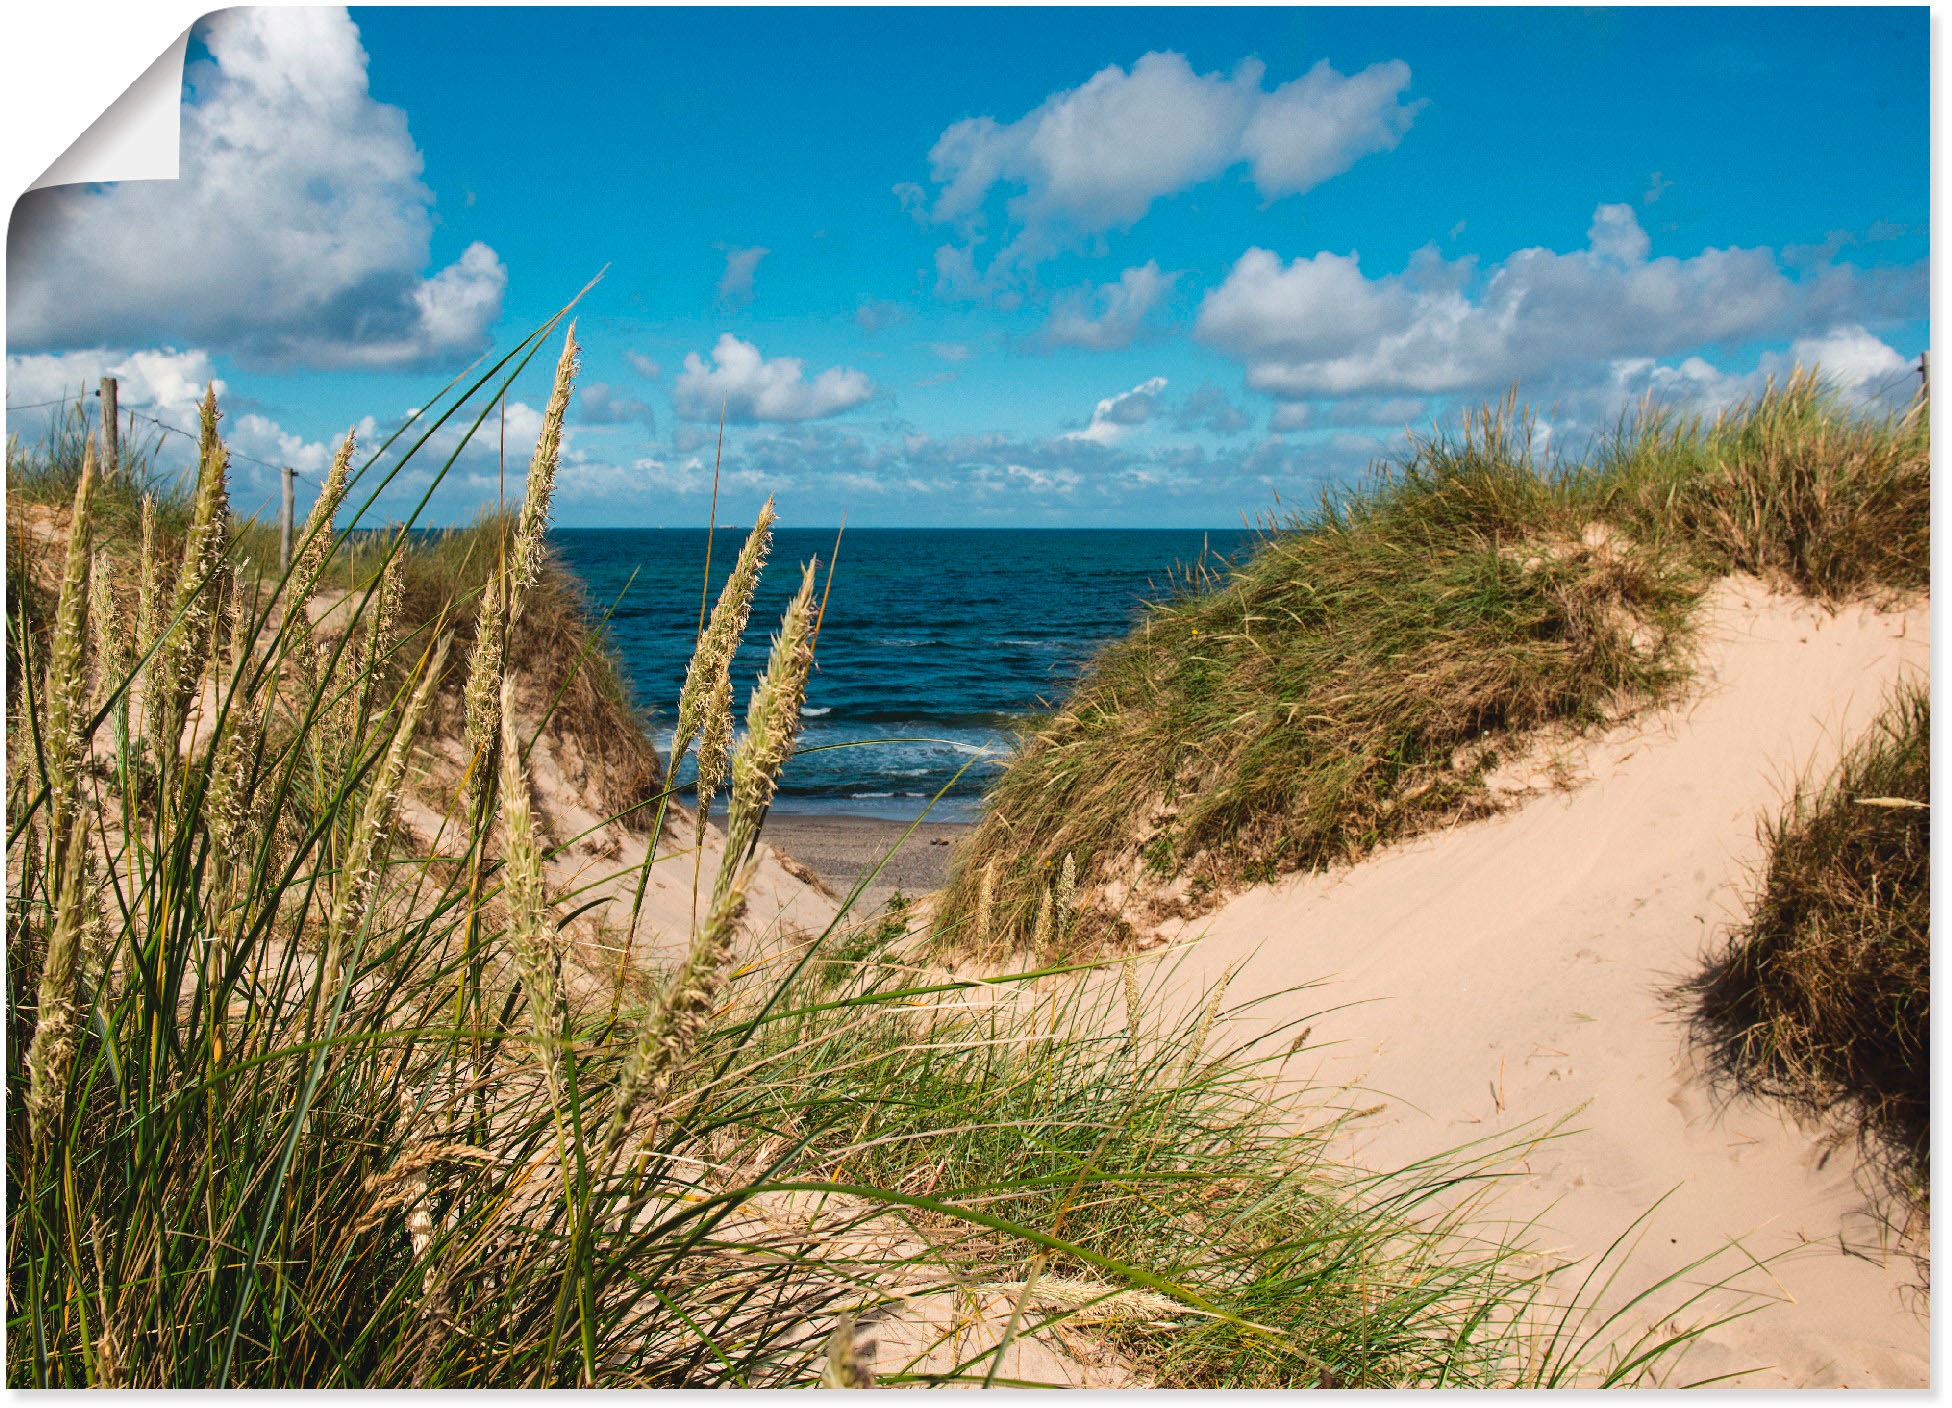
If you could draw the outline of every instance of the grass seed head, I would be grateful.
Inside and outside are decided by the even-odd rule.
[[[492,768],[501,736],[504,693],[506,616],[503,573],[491,570],[476,615],[475,634],[464,691],[465,737],[469,758],[469,809],[472,814],[488,791],[488,771]]]
[[[746,733],[731,761],[732,795],[728,813],[726,846],[719,877],[721,891],[733,869],[743,864],[757,840],[759,828],[776,791],[778,776],[792,752],[803,725],[802,707],[813,656],[813,595],[817,560],[807,563],[800,588],[787,607],[772,646],[767,669],[755,687],[748,707]]]
[[[80,1015],[80,972],[89,908],[96,898],[91,884],[92,854],[88,847],[85,817],[78,810],[69,820],[63,840],[63,858],[55,872],[56,901],[37,992],[36,1023],[26,1057],[28,1077],[27,1107],[31,1145],[37,1158],[45,1155],[55,1130],[65,1115],[68,1079],[75,1055]]]
[[[563,422],[572,395],[580,358],[573,321],[567,330],[538,439],[533,452],[511,554],[510,618],[518,619],[527,590],[540,576],[554,486],[559,462]]]
[[[731,694],[729,672],[748,622],[752,600],[770,548],[771,531],[776,517],[771,496],[764,502],[714,606],[705,629],[695,647],[680,694],[668,770],[673,775],[692,740],[701,738],[707,729],[718,729],[717,712],[725,711],[723,732],[729,748]]]
[[[305,612],[332,551],[335,535],[336,514],[346,493],[351,462],[356,446],[355,432],[348,430],[300,532],[295,553],[285,586],[285,617],[304,624]]]
[[[46,779],[49,790],[49,819],[55,838],[64,838],[75,806],[87,744],[85,725],[89,714],[86,661],[93,505],[97,476],[92,440],[86,449],[72,507],[65,560],[48,659],[44,692]]]
[[[526,995],[533,1042],[554,1098],[559,1102],[567,1088],[564,1045],[567,1014],[553,947],[543,875],[541,843],[537,835],[530,783],[513,717],[512,684],[505,684],[501,705],[500,808],[505,829],[503,892],[509,916],[506,937],[517,975]]]
[[[355,821],[330,918],[324,969],[326,983],[336,984],[346,947],[357,935],[371,907],[384,861],[383,851],[396,818],[399,796],[412,754],[413,743],[441,675],[450,641],[444,635],[435,645],[405,709],[396,726],[386,754],[366,792]]]

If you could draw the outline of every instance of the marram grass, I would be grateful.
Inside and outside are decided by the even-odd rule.
[[[1805,780],[1762,832],[1767,849],[1750,912],[1696,984],[1702,1028],[1738,1081],[1860,1129],[1882,1153],[1904,1191],[1921,1200],[1928,1195],[1930,1128],[1930,697],[1923,685],[1909,681],[1895,692],[1871,727],[1850,743],[1831,777]]]
[[[1851,409],[1815,375],[1802,372],[1710,420],[1643,409],[1581,465],[1541,453],[1514,399],[1468,417],[1458,433],[1427,435],[1360,487],[1326,495],[1314,512],[1276,524],[1230,569],[1148,610],[1129,635],[1104,646],[1054,713],[1032,724],[995,785],[973,842],[959,849],[945,904],[948,946],[988,953],[1089,951],[1130,939],[1131,919],[1197,911],[1225,887],[1356,860],[1393,841],[1496,807],[1487,781],[1541,729],[1586,729],[1670,696],[1689,680],[1692,612],[1716,578],[1737,571],[1830,600],[1924,589],[1929,583],[1929,419],[1922,401],[1899,416]],[[1074,866],[1076,916],[1057,921],[1053,893],[1063,866]]]
[[[553,729],[618,715],[576,681],[607,670],[542,549],[549,476],[533,469],[522,515],[435,538],[340,530],[334,515],[392,482],[442,423],[489,408],[554,329],[554,322],[357,464],[349,436],[286,573],[264,572],[264,527],[232,518],[214,396],[187,497],[128,464],[102,497],[88,472],[9,456],[10,483],[69,487],[59,599],[11,556],[12,770],[8,792],[8,1355],[14,1387],[777,1386],[864,1379],[858,1331],[918,1294],[1015,1285],[1019,1313],[986,1329],[978,1352],[896,1367],[896,1381],[994,1379],[1000,1339],[1072,1317],[1148,1383],[1521,1383],[1658,1377],[1674,1345],[1621,1357],[1535,1320],[1552,1294],[1504,1246],[1418,1212],[1481,1171],[1466,1160],[1377,1185],[1327,1163],[1324,1135],[1287,1133],[1270,1120],[1265,1074],[1218,1039],[1227,1022],[1215,996],[1191,1033],[1145,1026],[1133,986],[1106,1028],[1065,973],[921,982],[906,958],[815,961],[839,929],[785,945],[782,964],[739,961],[748,871],[780,769],[793,750],[813,644],[813,566],[782,620],[729,772],[730,832],[708,910],[675,970],[641,990],[570,984],[551,854],[524,770],[538,735],[516,692],[541,682]],[[133,581],[134,650],[86,652],[86,606],[119,597],[110,573]],[[642,786],[617,812],[663,816],[668,775],[640,740],[614,745]],[[435,732],[471,740],[471,778],[441,780],[424,745]],[[438,850],[412,832],[400,804],[409,790],[444,821]],[[715,684],[697,735],[729,736],[729,701]],[[312,629],[307,604],[330,588],[347,627]],[[550,403],[559,427],[576,359],[566,338]],[[1072,995],[1057,1007],[1009,996],[1039,978]],[[1083,858],[1045,912],[1067,929]]]

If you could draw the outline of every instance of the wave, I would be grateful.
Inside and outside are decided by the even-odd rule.
[[[992,710],[936,713],[912,708],[851,708],[842,703],[821,711],[818,716],[824,719],[838,708],[841,714],[822,725],[823,731],[854,725],[900,726],[900,731],[923,734],[960,731],[1010,734],[1039,716],[1029,712]],[[802,710],[805,716],[815,717],[814,710]]]

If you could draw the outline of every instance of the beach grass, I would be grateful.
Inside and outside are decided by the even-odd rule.
[[[1923,685],[1906,684],[1895,693],[1876,722],[1849,746],[1831,777],[1805,780],[1764,832],[1766,856],[1752,908],[1697,984],[1702,1026],[1738,1081],[1863,1131],[1909,1196],[1922,1201],[1928,1194],[1930,1163],[1930,696]]]
[[[1243,559],[1146,611],[1130,635],[1104,646],[1053,713],[1031,725],[997,782],[947,889],[941,940],[951,950],[1076,952],[1129,941],[1133,922],[1196,912],[1227,887],[1356,860],[1390,842],[1496,808],[1500,767],[1522,766],[1536,741],[1604,724],[1672,695],[1689,681],[1692,612],[1714,580],[1736,570],[1831,600],[1928,586],[1929,425],[1923,402],[1896,416],[1852,408],[1815,374],[1801,372],[1711,419],[1642,408],[1583,461],[1547,454],[1513,398],[1469,416],[1456,432],[1427,434],[1355,488],[1327,493],[1313,512],[1273,522]],[[1071,904],[1057,894],[1068,866]]]
[[[414,462],[440,423],[476,424],[560,329],[560,315],[475,379],[440,396],[375,452],[348,443],[283,572],[262,526],[230,515],[218,405],[207,399],[195,480],[172,487],[127,465],[104,477],[89,452],[8,450],[23,530],[10,539],[8,636],[8,1377],[14,1387],[781,1386],[861,1379],[845,1332],[928,1291],[965,1305],[984,1286],[1017,1286],[1015,1312],[979,1327],[991,1349],[1058,1317],[1104,1344],[1142,1377],[1183,1384],[1508,1383],[1657,1377],[1688,1336],[1627,1352],[1526,1318],[1552,1289],[1504,1244],[1471,1238],[1443,1196],[1486,1175],[1482,1160],[1430,1164],[1386,1185],[1330,1164],[1326,1133],[1277,1130],[1259,1058],[1223,1047],[1215,1017],[1104,1036],[1071,974],[1034,970],[969,983],[928,974],[833,930],[739,950],[750,867],[811,665],[815,575],[809,564],[735,740],[717,655],[703,652],[692,699],[700,748],[723,745],[728,842],[683,955],[630,985],[577,969],[562,938],[575,897],[554,893],[530,775],[551,727],[628,780],[615,810],[649,833],[638,881],[657,862],[683,744],[661,760],[640,737],[621,766],[588,732],[636,723],[614,678],[576,691],[603,651],[582,603],[545,553],[554,442],[545,430],[516,511],[446,535],[338,526]],[[929,1381],[995,1379],[1002,1356],[978,1351],[909,1368]],[[562,345],[547,423],[559,424],[576,374],[573,329]],[[409,793],[440,818],[441,845],[414,834],[401,808]],[[469,745],[459,778],[437,767],[437,743]]]

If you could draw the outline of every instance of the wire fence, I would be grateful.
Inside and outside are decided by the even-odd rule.
[[[178,426],[172,425],[132,407],[122,406],[121,412],[133,420],[142,420],[168,433],[179,435],[194,442],[198,439],[197,435]],[[21,404],[9,403],[4,408],[8,411],[26,411],[73,404],[77,398],[64,397],[42,402]],[[291,467],[270,462],[235,449],[230,449],[230,458],[243,460],[274,471],[283,471]],[[292,475],[309,483],[319,482],[312,476],[291,468]],[[99,397],[99,391],[90,391],[82,394]]]

